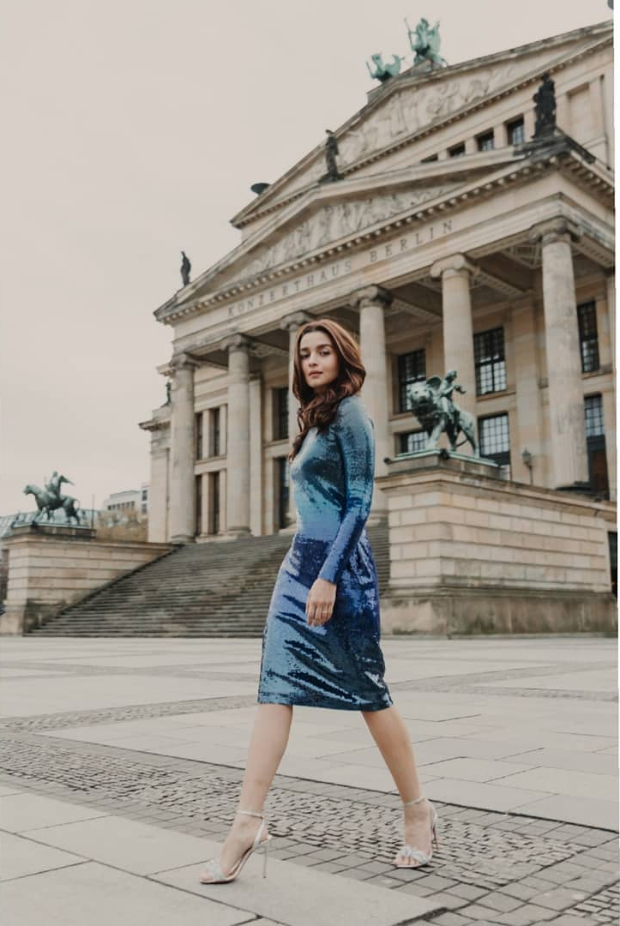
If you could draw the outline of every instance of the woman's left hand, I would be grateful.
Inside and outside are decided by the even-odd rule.
[[[306,607],[307,624],[311,626],[322,626],[331,618],[335,600],[337,585],[321,578],[317,578],[313,584],[309,592]]]

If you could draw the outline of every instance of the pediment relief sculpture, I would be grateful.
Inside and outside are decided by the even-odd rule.
[[[227,284],[253,277],[339,241],[364,230],[380,222],[406,212],[412,208],[431,201],[463,185],[460,181],[381,195],[370,195],[362,199],[340,201],[323,205],[315,214],[303,221],[271,245],[260,248],[251,261],[231,276],[225,276]]]

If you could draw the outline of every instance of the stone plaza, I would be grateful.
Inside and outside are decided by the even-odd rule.
[[[411,735],[423,790],[437,806],[439,843],[430,864],[417,870],[398,870],[390,863],[402,839],[402,811],[395,785],[359,713],[296,707],[286,752],[264,806],[273,841],[265,880],[261,860],[252,857],[235,883],[206,886],[197,881],[205,861],[219,851],[237,804],[255,707],[260,641],[4,639],[1,674],[2,752],[0,783],[3,923],[12,926],[106,925],[116,920],[136,926],[183,923],[216,926],[388,926],[418,922],[447,926],[535,926],[593,926],[618,922],[618,845],[616,640],[592,636],[514,639],[385,639],[386,679]]]

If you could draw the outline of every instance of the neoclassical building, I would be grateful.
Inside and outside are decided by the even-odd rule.
[[[604,499],[616,499],[614,312],[613,117],[612,23],[608,22],[437,70],[413,67],[369,91],[366,105],[337,130],[339,180],[328,182],[322,143],[231,219],[240,232],[240,244],[155,311],[156,320],[173,328],[173,353],[158,369],[172,381],[171,399],[139,426],[151,432],[149,541],[189,542],[290,529],[294,522],[286,459],[295,423],[295,401],[290,392],[291,350],[298,327],[308,319],[331,315],[358,337],[367,374],[362,394],[376,427],[378,477],[387,473],[391,459],[422,446],[425,436],[408,406],[407,384],[455,369],[466,393],[454,397],[477,421],[481,454],[499,464],[502,479],[567,491],[588,485]],[[535,130],[535,94],[546,72],[555,81],[559,133],[545,144],[530,144]],[[385,514],[386,498],[377,488],[373,504],[376,516]]]

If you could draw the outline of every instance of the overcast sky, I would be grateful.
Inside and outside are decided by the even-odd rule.
[[[0,16],[0,62],[3,134],[0,239],[0,296],[3,313],[0,514],[34,509],[34,497],[21,494],[27,481],[40,485],[57,468],[75,482],[70,490],[85,507],[115,491],[138,487],[149,478],[149,436],[137,426],[165,401],[165,381],[154,368],[171,356],[171,329],[156,322],[152,312],[180,287],[180,249],[192,259],[194,278],[238,243],[239,235],[228,219],[251,199],[250,183],[276,178],[364,105],[371,82],[365,63],[371,53],[410,55],[404,17],[414,25],[422,15],[441,20],[442,54],[452,64],[609,19],[607,0],[467,0],[435,0],[422,6],[397,0],[227,0],[3,0]]]

